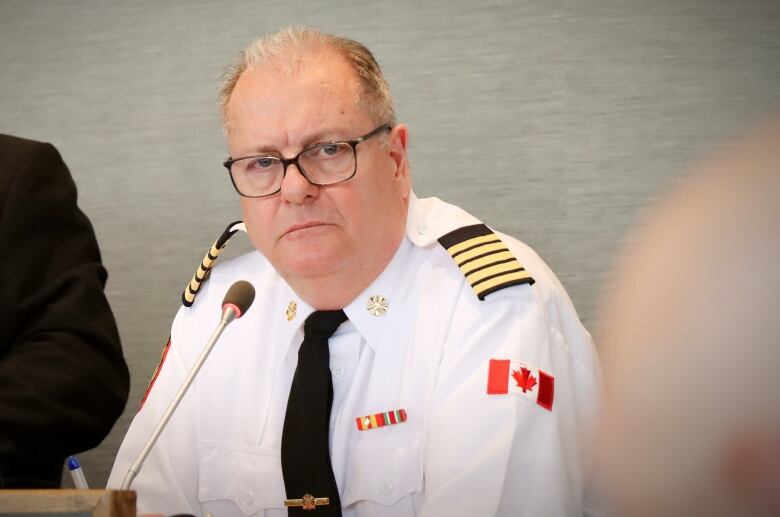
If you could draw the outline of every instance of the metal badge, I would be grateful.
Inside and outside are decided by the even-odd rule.
[[[374,295],[369,298],[367,303],[366,308],[371,314],[378,317],[383,315],[387,312],[388,308],[388,302],[383,296],[379,295]]]
[[[297,304],[295,301],[291,301],[288,305],[285,315],[286,315],[287,321],[290,321],[294,319],[297,313]]]

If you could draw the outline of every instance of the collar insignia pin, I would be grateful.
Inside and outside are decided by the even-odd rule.
[[[287,321],[290,321],[294,319],[297,313],[297,303],[294,301],[289,302],[285,315],[286,314]]]
[[[366,307],[369,313],[373,315],[378,317],[383,315],[387,312],[388,308],[388,302],[383,296],[379,295],[374,295],[369,298]]]

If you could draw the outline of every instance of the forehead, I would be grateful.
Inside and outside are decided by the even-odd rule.
[[[343,57],[332,51],[319,51],[306,56],[300,60],[273,61],[247,70],[241,75],[230,98],[227,113],[228,136],[232,148],[234,141],[264,141],[273,140],[281,135],[289,137],[326,126],[351,128],[364,113],[360,106],[361,84],[354,70]]]

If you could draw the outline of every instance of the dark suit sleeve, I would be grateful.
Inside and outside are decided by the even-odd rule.
[[[75,186],[66,166],[53,146],[20,139],[4,139],[0,143],[0,475],[5,486],[59,486],[63,459],[68,455],[94,447],[101,442],[123,410],[129,390],[129,374],[122,354],[114,318],[103,291],[107,276],[90,222],[77,206]]]

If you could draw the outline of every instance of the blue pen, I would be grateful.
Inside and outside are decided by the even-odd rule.
[[[74,486],[78,489],[88,489],[89,487],[79,462],[75,456],[69,456],[66,463],[69,471],[74,483]]]

